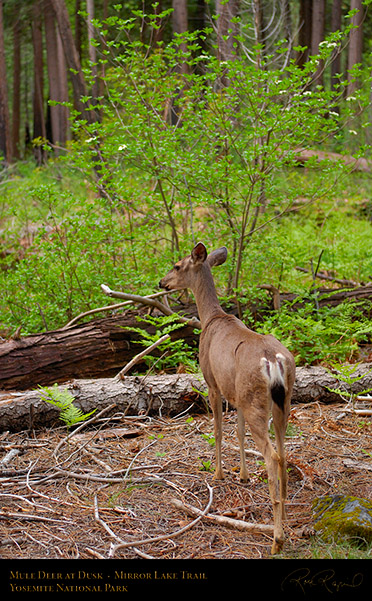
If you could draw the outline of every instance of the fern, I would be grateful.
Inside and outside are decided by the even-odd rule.
[[[182,339],[173,340],[167,339],[158,347],[163,354],[160,358],[150,355],[144,357],[144,362],[150,367],[156,364],[159,369],[175,368],[181,364],[184,365],[187,371],[197,371],[197,365],[195,357],[195,351]],[[136,318],[138,322],[142,322],[154,326],[155,330],[154,334],[147,332],[144,328],[127,327],[123,328],[141,335],[141,339],[134,342],[146,348],[151,346],[155,342],[162,336],[166,334],[170,334],[176,330],[184,328],[185,324],[179,321],[179,317],[176,313],[168,316],[155,316],[149,315]]]
[[[41,399],[57,407],[60,411],[60,418],[66,425],[68,429],[72,426],[80,422],[87,420],[97,409],[85,414],[77,407],[73,404],[74,398],[68,390],[59,388],[57,384],[54,384],[53,387],[39,387]]]

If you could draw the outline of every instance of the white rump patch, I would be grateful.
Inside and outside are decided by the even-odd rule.
[[[280,353],[276,353],[276,361],[274,362],[269,361],[266,357],[261,357],[261,369],[262,373],[270,386],[271,386],[275,383],[279,383],[285,386],[285,382],[284,378],[285,374],[285,357]]]

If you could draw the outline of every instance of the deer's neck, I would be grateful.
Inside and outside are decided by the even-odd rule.
[[[199,272],[197,280],[193,289],[199,316],[201,323],[203,329],[207,322],[213,317],[218,314],[222,314],[223,311],[219,303],[212,275],[209,266],[204,265],[201,271]]]

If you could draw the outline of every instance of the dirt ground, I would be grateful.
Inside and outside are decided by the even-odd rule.
[[[122,558],[189,559],[237,559],[270,557],[271,536],[266,533],[252,534],[213,522],[207,517],[198,520],[173,504],[173,498],[204,512],[210,504],[209,514],[268,525],[273,521],[265,467],[248,432],[246,444],[250,482],[240,484],[235,412],[231,411],[224,415],[224,438],[223,447],[225,478],[222,482],[213,480],[214,452],[211,416],[186,414],[173,418],[140,416],[132,417],[114,414],[82,429],[66,441],[66,429],[58,424],[51,430],[0,435],[1,488],[0,527],[0,554],[2,559],[118,559]],[[292,407],[286,444],[289,474],[286,532],[287,539],[283,557],[309,557],[312,538],[312,501],[319,495],[342,493],[372,499],[371,463],[372,449],[371,418],[343,412],[344,405],[324,405],[309,403]]]

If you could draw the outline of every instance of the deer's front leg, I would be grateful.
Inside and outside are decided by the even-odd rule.
[[[213,413],[214,425],[214,431],[216,454],[216,463],[214,479],[223,479],[224,477],[222,467],[221,447],[222,439],[222,400],[221,395],[217,389],[213,388],[209,388],[208,393],[210,405]]]

